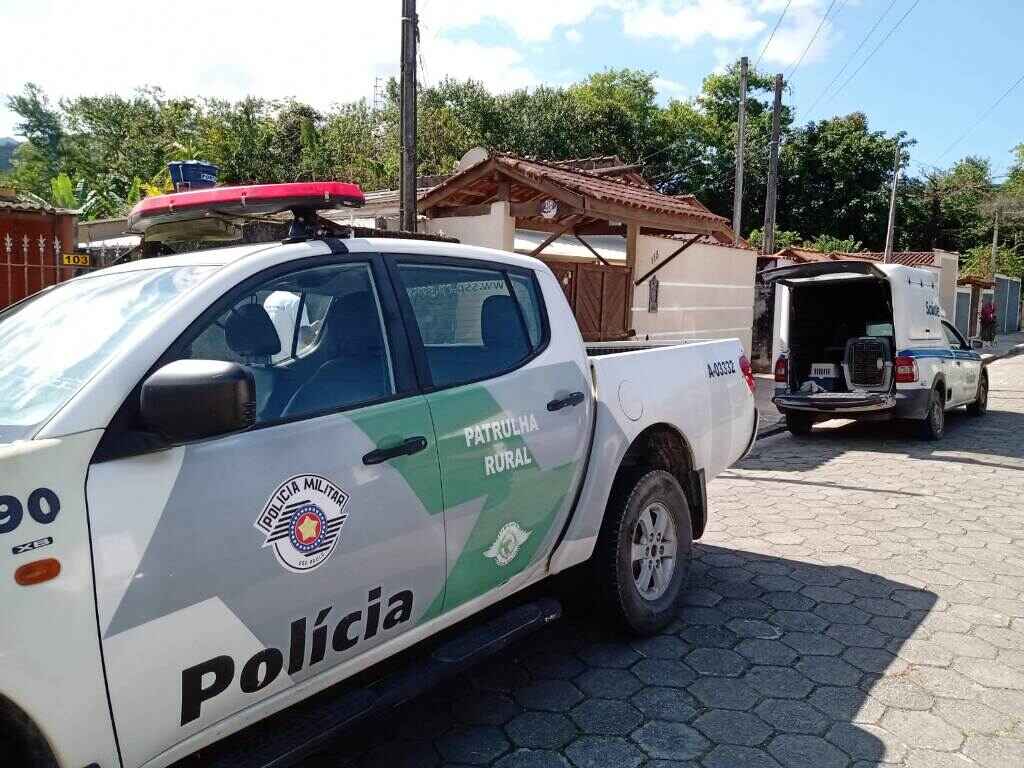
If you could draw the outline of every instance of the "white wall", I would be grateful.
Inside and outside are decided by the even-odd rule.
[[[639,339],[648,336],[653,339],[735,337],[740,339],[749,357],[752,334],[756,251],[697,243],[679,255],[656,273],[659,281],[658,312],[648,312],[649,285],[647,280],[635,288],[633,304],[633,325]],[[636,276],[640,277],[675,251],[683,242],[641,234],[638,240]]]
[[[490,214],[465,217],[450,217],[425,220],[426,233],[439,234],[459,239],[459,243],[508,251],[514,251],[515,219],[511,217],[508,202],[492,202]]]

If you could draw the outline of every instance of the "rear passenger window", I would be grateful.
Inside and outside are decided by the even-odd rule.
[[[533,281],[524,276],[516,275],[507,280],[504,272],[484,269],[412,264],[400,264],[398,270],[418,327],[434,386],[450,386],[495,376],[513,369],[531,355],[541,342],[541,321],[540,308]]]

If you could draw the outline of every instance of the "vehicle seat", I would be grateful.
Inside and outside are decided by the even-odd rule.
[[[530,349],[523,323],[514,299],[506,295],[492,295],[485,299],[481,307],[481,335],[489,370],[501,370],[526,357]]]
[[[370,292],[364,291],[335,299],[325,318],[325,339],[332,354],[308,381],[300,387],[285,407],[282,416],[286,417],[301,414],[338,409],[343,407],[384,397],[392,393],[383,338],[376,304]]]
[[[271,358],[281,351],[280,339],[272,320],[264,307],[259,304],[246,304],[236,308],[231,312],[224,325],[226,343],[230,350],[240,358],[253,374],[256,385],[257,414],[261,415],[274,389],[275,376],[271,364]]]

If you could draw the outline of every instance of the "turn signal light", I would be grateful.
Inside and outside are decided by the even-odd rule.
[[[54,579],[60,574],[61,568],[60,562],[52,557],[24,564],[15,570],[15,582],[21,586],[29,586],[45,582]]]
[[[774,378],[776,382],[784,383],[787,382],[788,376],[788,362],[785,356],[780,356],[776,362],[774,370]]]
[[[917,365],[915,359],[911,357],[896,357],[894,362],[895,372],[895,381],[898,383],[916,383],[919,377]]]
[[[741,372],[750,390],[751,394],[755,394],[756,387],[756,383],[749,360],[748,360],[744,354],[739,357],[739,364]]]

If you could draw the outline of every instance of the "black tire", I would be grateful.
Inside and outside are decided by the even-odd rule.
[[[966,409],[968,414],[974,417],[980,417],[986,414],[987,410],[989,385],[987,373],[983,371],[980,376],[977,395],[975,401],[969,404]]]
[[[643,635],[653,634],[677,617],[680,600],[688,582],[692,556],[692,527],[689,505],[685,495],[674,476],[663,469],[637,473],[618,484],[607,508],[597,546],[595,561],[596,574],[605,605],[614,620],[632,632]],[[641,515],[653,506],[663,508],[668,515],[676,536],[676,556],[664,592],[650,599],[641,594],[633,557],[634,535],[639,529]]]
[[[941,440],[944,434],[945,418],[945,400],[943,392],[938,389],[931,389],[928,405],[925,417],[921,424],[921,438],[930,441],[936,441]]]
[[[785,417],[787,430],[793,434],[803,436],[811,433],[815,420],[813,415],[801,413],[787,413]]]

